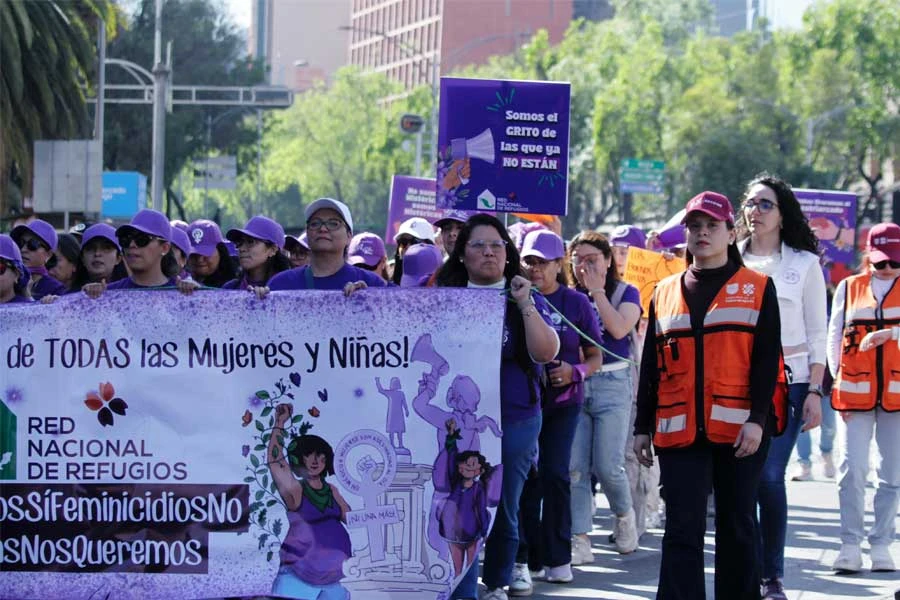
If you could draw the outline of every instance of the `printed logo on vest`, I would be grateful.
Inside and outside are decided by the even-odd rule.
[[[731,283],[726,286],[726,293],[730,295],[736,294],[738,292],[739,286],[737,283]]]
[[[742,293],[745,295],[750,296],[754,294],[755,290],[755,285],[752,283],[744,283]]]

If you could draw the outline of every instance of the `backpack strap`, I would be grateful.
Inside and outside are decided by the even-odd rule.
[[[614,308],[618,309],[624,296],[624,294],[627,288],[627,284],[621,281],[617,281],[615,290],[610,298],[610,302]]]

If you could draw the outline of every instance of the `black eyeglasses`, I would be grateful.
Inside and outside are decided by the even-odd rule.
[[[143,248],[149,245],[153,240],[161,240],[161,238],[144,233],[139,233],[135,234],[129,234],[118,236],[119,241],[122,248],[129,248],[133,242],[138,248]]]
[[[743,209],[746,211],[750,211],[754,208],[758,208],[761,213],[768,213],[774,208],[778,206],[775,202],[767,199],[762,199],[758,200],[754,199],[748,199],[743,204]]]
[[[344,223],[341,219],[332,218],[330,219],[314,219],[307,222],[307,230],[319,230],[324,225],[327,230],[331,232],[338,230]]]
[[[872,264],[876,270],[881,270],[885,269],[889,266],[892,268],[896,269],[900,268],[900,261],[887,260],[883,260]]]
[[[39,250],[37,249],[43,248],[48,251],[51,249],[46,244],[35,238],[30,238],[26,240],[22,238],[19,243],[19,248],[23,250],[27,248],[28,250],[33,252]]]

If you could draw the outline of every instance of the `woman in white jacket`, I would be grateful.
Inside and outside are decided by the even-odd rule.
[[[801,428],[805,431],[817,427],[821,419],[822,382],[825,368],[827,323],[827,302],[825,281],[819,263],[817,241],[790,186],[778,177],[761,174],[748,183],[742,202],[739,227],[745,237],[739,244],[746,267],[769,275],[774,281],[778,298],[785,365],[791,371],[788,420],[785,432],[772,440],[758,490],[759,522],[764,600],[786,600],[783,588],[785,538],[787,525],[787,503],[785,485],[785,471]]]

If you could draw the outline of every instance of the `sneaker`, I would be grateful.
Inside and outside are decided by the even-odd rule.
[[[617,552],[621,554],[628,554],[634,552],[638,547],[638,540],[636,528],[636,516],[632,507],[625,516],[616,517],[615,529],[614,533],[616,539],[615,544]]]
[[[831,453],[827,453],[822,455],[822,459],[824,468],[824,473],[825,477],[831,479],[835,478],[836,474],[836,468],[834,463],[833,458]]]
[[[764,581],[762,587],[762,600],[787,600],[787,596],[785,595],[782,581],[778,578],[773,578]]]
[[[482,596],[482,600],[508,600],[507,593],[501,588],[494,588],[496,589],[489,590]]]
[[[812,481],[813,479],[811,469],[811,465],[808,463],[800,463],[796,472],[791,479],[793,481]]]
[[[594,557],[591,550],[591,545],[589,539],[580,535],[576,535],[572,537],[571,560],[571,565],[580,565],[594,562]]]
[[[567,564],[554,567],[545,567],[546,575],[546,581],[549,583],[570,583],[573,579],[573,574],[571,568],[571,564]]]
[[[861,550],[859,544],[853,544],[843,543],[838,556],[833,565],[833,570],[840,574],[845,574],[856,573],[861,572],[862,564]]]
[[[532,581],[527,564],[519,563],[515,563],[512,572],[508,589],[508,596],[528,596],[532,594],[533,590],[533,586]]]
[[[894,561],[891,554],[889,545],[877,545],[871,547],[870,553],[872,565],[871,570],[874,572],[892,572],[896,570]]]
[[[529,573],[532,580],[539,580],[545,578],[546,572],[544,568],[537,570],[530,570]]]

